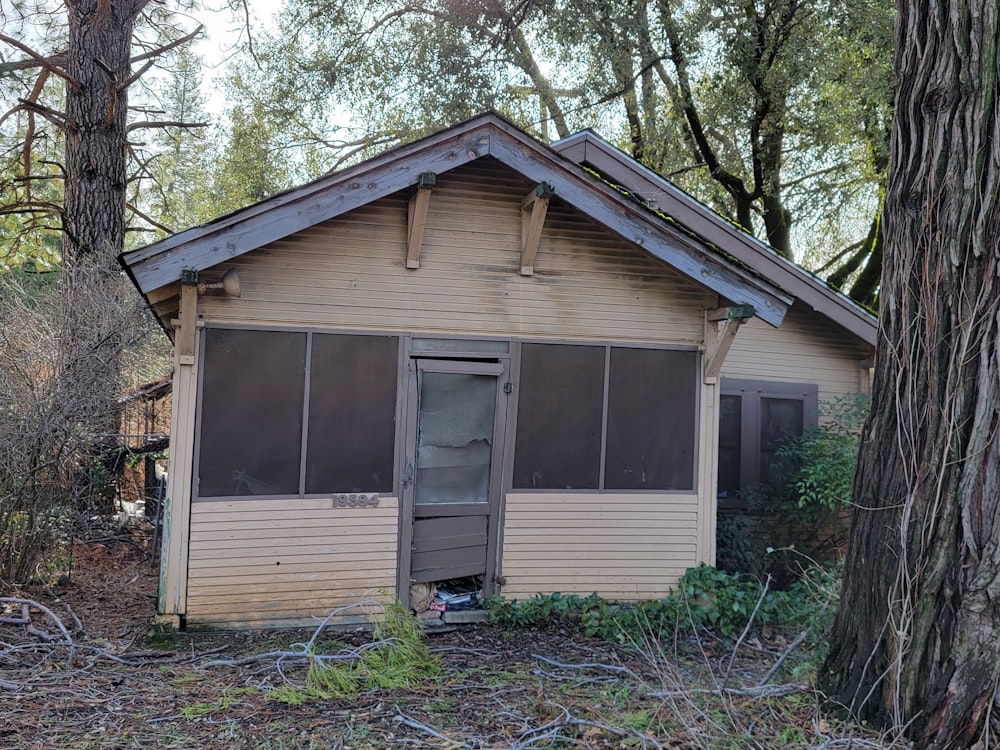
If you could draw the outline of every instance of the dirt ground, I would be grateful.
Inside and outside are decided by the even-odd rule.
[[[310,631],[157,634],[151,626],[155,609],[157,570],[150,560],[148,535],[141,530],[74,545],[70,578],[6,595],[0,604],[0,748],[458,748],[888,748],[873,735],[822,716],[805,677],[783,673],[762,690],[752,689],[789,644],[789,638],[751,634],[734,654],[732,643],[713,639],[628,648],[555,628],[511,630],[488,624],[466,626],[424,636],[445,667],[437,679],[416,689],[368,692],[353,699],[312,699],[295,706],[274,700],[274,688],[304,681],[302,661],[274,655],[310,638]],[[326,633],[320,647],[330,649],[361,644],[369,635]],[[18,597],[43,605],[51,616],[32,604],[25,610]],[[217,663],[239,659],[239,667]]]

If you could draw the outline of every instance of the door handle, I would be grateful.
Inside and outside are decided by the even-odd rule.
[[[412,462],[408,460],[405,467],[402,479],[402,486],[404,490],[410,486],[413,482],[414,468]]]

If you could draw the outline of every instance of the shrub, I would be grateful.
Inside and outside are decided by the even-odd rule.
[[[746,529],[746,520],[721,512],[717,539],[719,561],[726,569],[758,573],[771,572],[783,586],[796,579],[804,569],[797,554],[789,555],[786,551],[804,551],[812,558],[827,560],[834,557],[846,529],[843,513],[849,506],[860,431],[868,409],[867,397],[861,394],[850,394],[821,405],[822,425],[799,436],[789,438],[778,450],[770,468],[768,481],[746,488],[743,494],[750,512],[766,514],[767,537],[757,539]]]
[[[630,603],[609,602],[594,594],[582,598],[576,595],[536,595],[524,602],[493,597],[484,602],[492,621],[512,627],[561,623],[574,627],[585,635],[623,642],[634,643],[651,635],[658,638],[707,630],[729,637],[741,630],[753,619],[756,624],[812,630],[815,634],[823,631],[821,613],[831,610],[826,603],[835,594],[837,587],[836,573],[820,567],[815,568],[785,591],[774,590],[757,579],[726,572],[710,566],[702,565],[687,570],[674,591],[662,599]]]

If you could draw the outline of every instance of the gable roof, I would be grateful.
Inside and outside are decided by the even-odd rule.
[[[734,303],[753,306],[756,317],[778,327],[794,299],[749,268],[745,268],[691,232],[663,220],[661,216],[615,189],[569,158],[539,142],[496,113],[487,113],[349,168],[335,172],[198,227],[194,227],[137,250],[119,255],[120,263],[144,295],[178,281],[183,270],[205,270],[314,225],[336,217],[381,198],[415,186],[421,172],[443,173],[484,157],[493,157],[534,183],[547,182],[555,187],[555,196],[682,273]]]
[[[874,347],[877,331],[877,318],[868,310],[800,266],[777,253],[773,248],[716,213],[658,174],[644,166],[590,130],[584,130],[552,144],[552,149],[574,162],[592,169],[603,177],[645,200],[689,230],[747,265],[814,310]]]

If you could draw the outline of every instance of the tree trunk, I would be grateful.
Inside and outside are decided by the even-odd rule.
[[[880,298],[881,320],[871,414],[865,427],[854,484],[854,506],[840,607],[832,633],[830,652],[820,674],[820,687],[857,717],[883,727],[903,728],[921,749],[996,747],[997,734],[989,725],[1000,677],[1000,204],[1000,133],[998,127],[997,53],[1000,36],[997,4],[954,0],[899,0],[896,33],[897,97],[891,147],[891,170],[884,214],[885,260]]]
[[[62,397],[80,422],[89,425],[93,437],[99,444],[119,432],[118,402],[121,370],[124,287],[116,256],[124,250],[127,173],[127,90],[130,74],[130,56],[135,17],[148,0],[115,1],[109,0],[67,0],[68,28],[67,72],[71,81],[66,86],[65,167],[62,249],[62,304],[63,314],[60,375]]]

